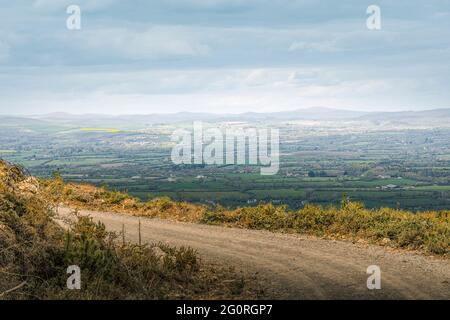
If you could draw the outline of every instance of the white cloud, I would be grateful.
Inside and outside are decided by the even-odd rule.
[[[40,70],[29,70],[14,74],[0,75],[0,82],[4,83],[8,78],[8,85],[0,89],[4,107],[14,105],[16,111],[31,110],[35,113],[50,112],[64,106],[64,111],[78,113],[100,112],[117,114],[124,113],[152,113],[185,111],[204,112],[231,112],[292,110],[304,107],[317,106],[339,107],[348,109],[375,110],[381,106],[389,110],[397,106],[412,108],[419,107],[425,100],[425,94],[430,105],[444,100],[437,95],[429,99],[434,92],[443,89],[434,82],[410,79],[406,76],[385,78],[377,77],[368,80],[356,69],[347,69],[344,81],[341,69],[303,68],[252,68],[242,69],[152,70],[104,72],[86,70],[60,69],[48,70],[44,73]],[[408,92],[421,92],[422,98],[418,99],[418,95],[410,96]],[[24,96],[12,93],[19,90],[28,93]]]
[[[415,1],[407,4],[385,3],[382,31],[370,32],[365,25],[365,8],[358,5],[356,0],[349,4],[337,1],[330,5],[311,0],[160,0],[156,1],[82,0],[19,0],[0,3],[0,64],[0,94],[3,108],[8,104],[9,110],[51,108],[55,111],[92,111],[98,108],[116,113],[125,106],[129,112],[172,110],[234,111],[279,110],[313,105],[372,108],[376,105],[413,107],[418,105],[440,107],[450,106],[450,95],[447,89],[450,72],[448,38],[448,13],[433,2],[425,6]],[[74,33],[65,28],[66,6],[77,3],[82,9],[82,30]]]

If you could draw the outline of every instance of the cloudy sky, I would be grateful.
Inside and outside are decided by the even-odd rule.
[[[231,112],[291,110],[316,106],[363,110],[413,110],[450,107],[450,0],[406,1],[359,0],[339,1],[295,0],[74,0],[0,0],[0,114],[39,114],[53,112],[124,114],[135,113],[165,113],[181,111],[206,112]],[[366,27],[367,7],[376,3],[381,9],[381,30],[370,30]],[[73,3],[81,8],[81,30],[67,30],[67,7]]]

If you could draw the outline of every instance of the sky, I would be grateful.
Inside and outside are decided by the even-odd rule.
[[[53,112],[121,114],[169,113],[182,111],[219,113],[270,112],[317,107],[326,107],[365,111],[417,110],[450,107],[450,0],[393,0],[389,1],[375,0],[322,1],[308,0],[95,0],[0,0],[0,114],[41,114]],[[369,30],[366,25],[368,5],[378,5],[381,13],[381,30]],[[81,30],[69,30],[66,25],[69,5],[78,5],[81,10]]]

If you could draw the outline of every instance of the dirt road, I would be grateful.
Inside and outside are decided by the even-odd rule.
[[[146,242],[162,242],[178,246],[189,246],[197,250],[203,259],[216,261],[233,266],[249,274],[257,274],[260,279],[277,293],[276,297],[293,299],[450,299],[450,261],[408,252],[400,252],[373,245],[318,239],[313,237],[278,233],[175,222],[165,220],[140,218],[142,240]],[[137,241],[139,217],[103,212],[80,211],[81,214],[87,214],[104,223],[108,230],[120,232],[124,223],[126,239],[130,241]],[[381,290],[368,290],[366,269],[371,265],[378,265],[381,270]],[[70,209],[62,208],[60,214],[69,214]]]

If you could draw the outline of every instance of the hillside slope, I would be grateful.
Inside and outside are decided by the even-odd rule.
[[[367,209],[360,203],[351,202],[344,198],[340,207],[323,207],[311,205],[296,211],[267,204],[230,210],[219,206],[213,208],[189,203],[175,202],[167,198],[156,198],[144,203],[124,193],[84,184],[66,184],[58,174],[51,180],[38,180],[29,176],[19,167],[0,160],[0,299],[44,299],[49,298],[72,299],[111,299],[126,298],[149,299],[186,298],[247,298],[276,297],[299,298],[448,298],[450,277],[448,258],[450,247],[450,214],[447,210],[414,213],[386,208]],[[365,288],[366,268],[370,265],[378,265],[382,268],[385,290],[375,293]],[[85,287],[80,291],[66,290],[66,267],[74,264],[82,267]],[[65,218],[66,230],[54,221],[61,218],[58,212]],[[238,275],[230,266],[247,272]],[[81,214],[68,214],[82,208]],[[141,233],[138,232],[140,219],[142,223]],[[136,244],[140,236],[143,244]],[[200,251],[200,257],[192,248]]]
[[[58,218],[50,201],[49,194],[36,179],[28,176],[19,167],[0,160],[0,299],[180,299],[255,298],[264,297],[264,291],[254,279],[246,279],[229,268],[210,264],[201,260],[193,249],[186,247],[178,248],[149,241],[141,245],[120,241],[119,234],[110,232],[103,224],[94,222],[91,218],[74,215],[66,221],[66,230],[54,221]],[[68,290],[66,285],[67,277],[67,267],[77,265],[81,270],[81,290]]]
[[[243,207],[232,210],[227,209],[220,206],[210,207],[183,202],[177,202],[167,198],[155,198],[147,202],[142,202],[138,199],[117,191],[111,191],[85,184],[64,184],[62,180],[58,181],[51,180],[49,184],[49,190],[59,190],[55,201],[64,202],[68,207],[101,211],[114,211],[142,217],[156,217],[184,222],[231,226],[252,229],[260,229],[293,233],[306,234],[335,239],[343,239],[355,241],[362,240],[371,243],[396,248],[411,249],[442,256],[448,257],[450,252],[450,211],[427,211],[414,213],[403,210],[388,208],[368,209],[361,203],[348,201],[345,197],[339,207],[326,207],[310,204],[299,210],[290,210],[285,206],[275,206],[271,204],[260,204],[255,207]]]
[[[251,275],[257,273],[274,291],[279,293],[278,298],[295,299],[450,299],[450,264],[448,260],[374,246],[359,242],[354,244],[350,242],[323,240],[315,237],[276,233],[258,230],[252,230],[178,222],[155,218],[149,219],[108,212],[98,212],[81,210],[81,214],[90,216],[106,225],[107,229],[119,231],[124,226],[126,239],[138,242],[140,224],[142,241],[161,241],[170,245],[194,247],[203,257],[212,261],[222,263],[226,261]],[[368,290],[366,284],[368,276],[365,271],[369,265],[378,265],[382,273],[382,290]],[[60,213],[67,216],[72,210],[68,208],[61,208]]]

